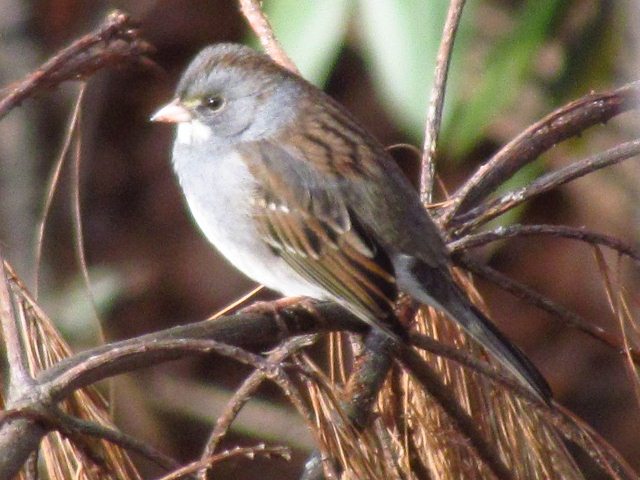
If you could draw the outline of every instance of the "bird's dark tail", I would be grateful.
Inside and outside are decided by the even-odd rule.
[[[449,272],[442,268],[434,268],[412,258],[409,267],[409,271],[405,270],[405,275],[399,275],[400,288],[420,302],[433,306],[442,310],[455,321],[460,324],[467,333],[482,346],[511,373],[542,400],[548,402],[552,395],[551,389],[542,375],[521,350],[507,339],[480,310],[473,306],[467,296],[455,283]],[[405,276],[408,272],[410,277]]]

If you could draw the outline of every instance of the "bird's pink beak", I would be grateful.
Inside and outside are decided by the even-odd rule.
[[[174,99],[173,101],[162,107],[150,117],[150,121],[155,122],[178,123],[191,121],[193,117],[189,110],[182,105],[178,99]]]

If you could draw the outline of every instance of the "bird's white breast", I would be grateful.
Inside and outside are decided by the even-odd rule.
[[[250,278],[270,288],[291,296],[303,295],[323,299],[322,291],[297,275],[282,259],[273,252],[261,238],[252,217],[251,199],[257,183],[239,154],[233,150],[212,148],[206,140],[211,135],[202,130],[210,128],[200,123],[193,122],[179,125],[173,155],[174,168],[194,219],[207,238],[228,261]]]

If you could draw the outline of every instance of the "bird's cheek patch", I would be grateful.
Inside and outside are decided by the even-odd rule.
[[[184,144],[191,145],[208,141],[212,135],[212,131],[210,127],[197,120],[194,120],[178,124],[176,141]]]

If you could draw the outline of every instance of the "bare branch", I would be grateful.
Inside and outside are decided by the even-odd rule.
[[[77,439],[79,435],[86,435],[106,440],[127,450],[135,452],[151,461],[166,470],[171,470],[179,468],[180,464],[175,460],[167,456],[146,443],[116,429],[111,428],[92,422],[83,420],[70,415],[57,408],[55,426],[63,435],[72,439]]]
[[[158,479],[161,480],[174,480],[180,478],[204,468],[234,457],[244,457],[250,459],[260,456],[271,458],[275,457],[289,461],[291,458],[291,453],[289,448],[280,446],[268,447],[264,444],[260,444],[252,447],[238,447],[225,451],[202,460],[190,463],[171,473]]]
[[[421,165],[420,195],[422,203],[426,205],[431,203],[435,173],[435,163],[438,138],[440,131],[446,88],[446,84],[455,37],[466,0],[452,0],[449,5],[442,38],[437,55],[434,82],[432,89],[425,130],[425,134]]]
[[[560,169],[541,176],[524,187],[508,192],[499,198],[477,207],[470,211],[456,217],[450,222],[450,226],[453,230],[456,237],[498,216],[533,197],[600,169],[616,164],[640,154],[640,138],[616,146],[603,152],[598,153]]]
[[[219,443],[226,433],[242,408],[247,403],[258,388],[267,377],[266,372],[257,370],[252,373],[234,393],[223,413],[219,416],[215,426],[209,438],[201,456],[201,461],[205,461],[214,454]],[[313,343],[316,339],[315,337],[303,336],[299,336],[287,341],[271,352],[265,361],[275,367],[296,351]],[[206,478],[206,469],[199,473],[200,478]]]
[[[0,119],[4,117],[10,110],[38,91],[54,87],[67,80],[77,80],[91,75],[102,68],[116,66],[131,62],[137,62],[149,66],[156,65],[145,56],[154,51],[153,46],[138,37],[138,31],[128,15],[119,11],[115,11],[108,15],[103,24],[92,33],[84,36],[57,54],[37,70],[31,73],[23,80],[5,97],[0,102]]]
[[[613,349],[619,354],[624,351],[624,343],[620,338],[595,325],[589,324],[580,316],[556,303],[527,286],[514,280],[490,267],[481,264],[465,256],[464,258],[457,257],[456,263],[475,274],[495,284],[499,287],[517,297],[551,314],[569,327],[574,328],[605,344]],[[632,349],[629,353],[636,363],[640,365],[640,352]]]
[[[502,148],[477,170],[475,174],[451,197],[450,201],[440,211],[441,225],[446,225],[462,210],[466,210],[493,191],[500,184],[510,178],[513,174],[548,150],[554,145],[580,133],[593,125],[605,122],[619,114],[639,106],[638,95],[640,91],[640,80],[612,91],[586,95],[556,110],[528,128]]]
[[[239,0],[240,8],[250,26],[257,36],[266,52],[275,62],[294,73],[299,74],[298,69],[277,40],[269,23],[257,0]]]
[[[543,235],[578,240],[593,245],[601,245],[610,248],[640,264],[640,251],[614,237],[594,232],[581,228],[558,225],[515,225],[500,227],[494,230],[467,235],[461,239],[450,242],[448,246],[453,253],[482,246],[489,243],[510,238]]]

